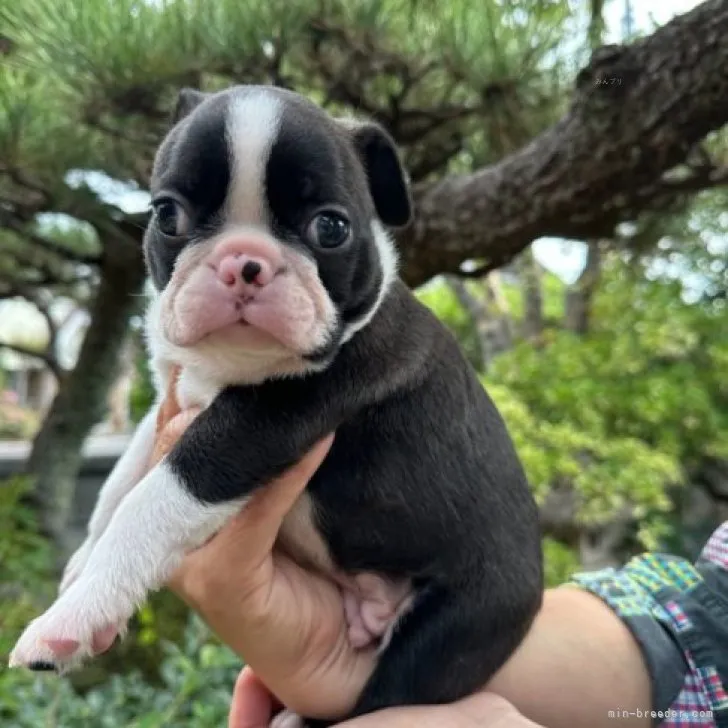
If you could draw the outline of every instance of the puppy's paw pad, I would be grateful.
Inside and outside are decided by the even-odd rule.
[[[63,659],[64,658],[73,656],[81,645],[78,641],[70,639],[60,639],[56,640],[52,639],[46,641],[46,645],[48,646],[55,657]]]
[[[289,710],[283,710],[273,719],[270,725],[270,728],[305,728],[305,722],[303,718]]]
[[[27,667],[32,670],[56,670],[61,673],[76,667],[86,658],[105,651],[110,648],[120,631],[119,626],[106,626],[90,631],[83,630],[78,619],[61,622],[52,610],[33,621],[21,636],[11,654],[9,662],[9,667]]]
[[[124,630],[126,626],[114,626],[113,625],[105,628],[94,633],[92,640],[92,649],[94,654],[97,655],[105,652],[110,649],[116,639]]]

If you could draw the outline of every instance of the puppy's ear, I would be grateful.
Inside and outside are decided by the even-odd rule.
[[[172,124],[175,124],[188,115],[201,103],[210,95],[191,88],[182,88],[179,92],[175,107],[172,116]]]
[[[393,227],[405,227],[412,219],[412,207],[407,176],[399,157],[394,141],[383,128],[373,122],[359,122],[348,120],[340,120],[350,134],[355,148],[367,175],[369,189],[378,216],[385,225]]]

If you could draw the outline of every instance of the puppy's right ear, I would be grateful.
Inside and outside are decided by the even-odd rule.
[[[175,124],[188,115],[210,95],[191,88],[182,88],[179,92],[177,100],[172,117],[172,124]]]

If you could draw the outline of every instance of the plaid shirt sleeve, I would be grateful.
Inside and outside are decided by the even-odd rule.
[[[620,569],[608,569],[575,576],[571,584],[590,591],[610,606],[631,631],[641,648],[652,681],[652,705],[650,711],[654,726],[673,728],[692,726],[728,728],[728,521],[712,535],[695,564],[674,556],[659,554],[644,554],[633,559]],[[615,704],[615,717],[627,717]]]

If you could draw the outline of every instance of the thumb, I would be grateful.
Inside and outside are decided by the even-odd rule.
[[[542,728],[525,717],[509,702],[497,694],[480,691],[453,704],[453,708],[465,719],[472,721],[466,724],[485,728]]]
[[[150,461],[150,467],[158,464],[162,459],[166,455],[170,452],[201,411],[197,408],[193,408],[181,412],[173,416],[158,432],[156,436]]]
[[[254,557],[253,552],[262,555],[270,553],[276,540],[283,520],[325,458],[333,442],[334,435],[329,435],[318,443],[297,463],[277,478],[256,491],[238,515],[222,529],[212,542],[221,555],[229,551],[238,558],[241,552],[241,539],[245,541],[247,554],[246,559]]]
[[[157,419],[156,428],[157,432],[161,431],[170,420],[180,413],[181,409],[176,397],[176,388],[181,372],[181,367],[175,366],[170,373],[169,380],[164,400],[162,402],[157,415]]]
[[[273,701],[271,695],[262,683],[258,680],[249,667],[245,667],[241,672],[235,685],[228,722],[228,728],[268,728],[273,710]]]
[[[412,706],[392,708],[369,714],[340,724],[335,728],[380,728],[385,725],[389,728],[453,728],[543,728],[524,717],[509,702],[497,695],[481,692],[455,703],[444,705]]]

